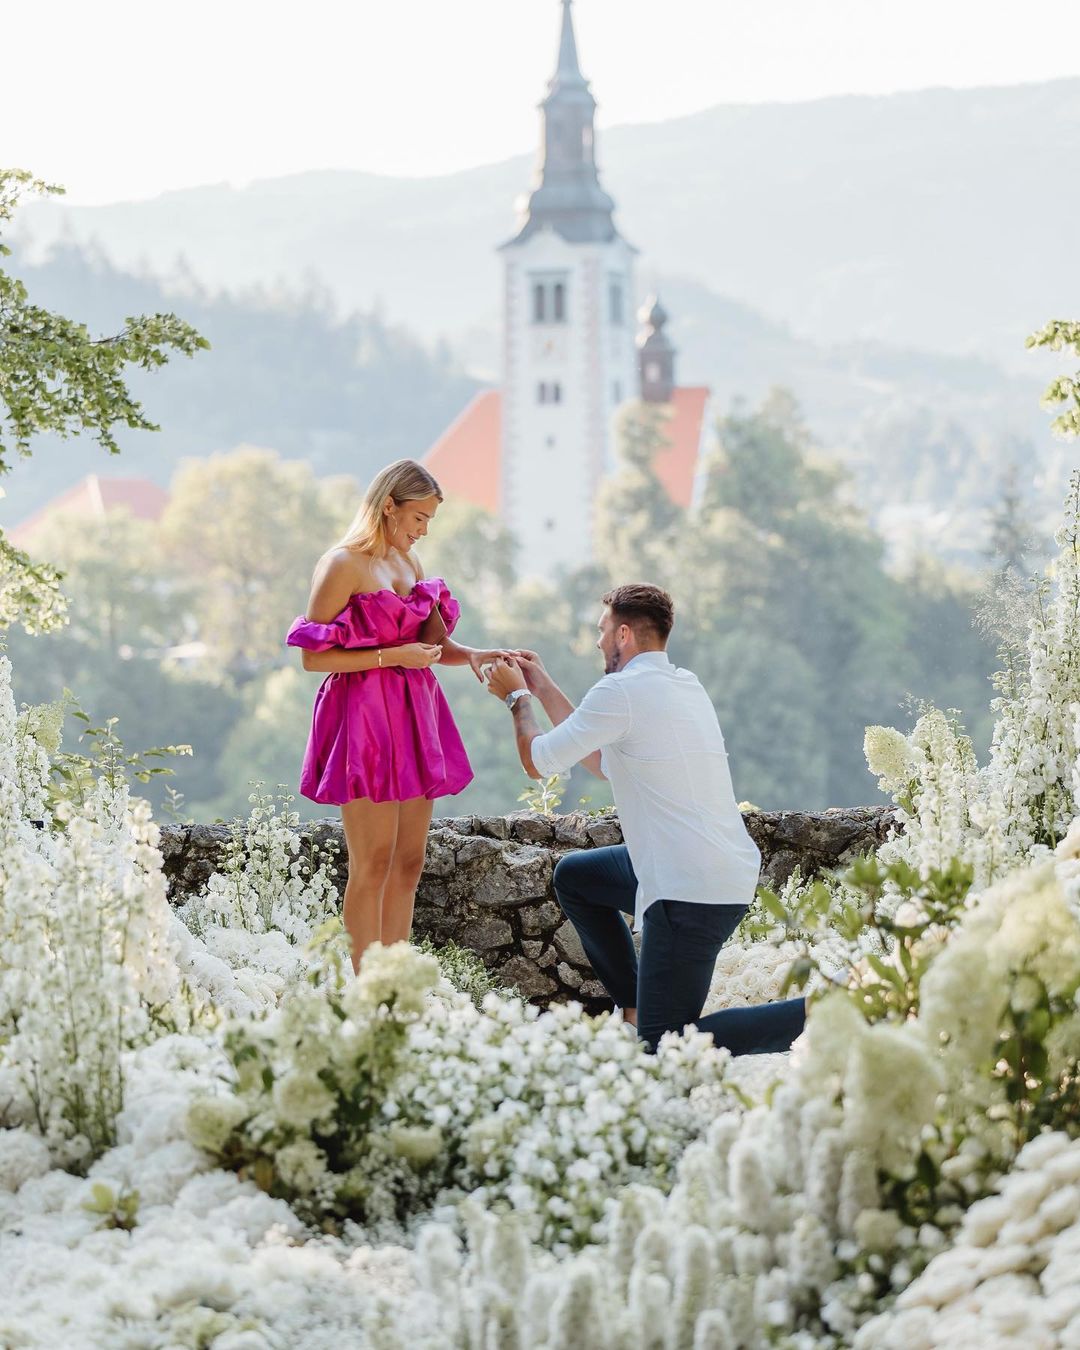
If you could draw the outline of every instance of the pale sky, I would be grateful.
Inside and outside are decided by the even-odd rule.
[[[308,169],[345,168],[397,175],[441,174],[531,151],[537,142],[537,104],[555,62],[559,0],[351,0],[53,0],[38,4],[0,0],[0,29],[5,49],[0,161],[67,185],[71,201],[96,202],[150,196],[164,190],[220,181],[240,182]],[[1080,74],[1080,2],[1076,0],[576,0],[574,10],[582,67],[600,104],[599,126],[662,120],[728,102],[790,101],[847,93],[882,93],[944,85],[1012,84]]]

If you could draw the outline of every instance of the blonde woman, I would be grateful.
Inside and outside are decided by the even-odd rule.
[[[348,853],[348,874],[343,919],[351,939],[354,970],[367,946],[376,940],[386,944],[408,938],[435,798],[460,792],[474,776],[445,697],[431,669],[434,664],[470,666],[479,680],[483,666],[508,653],[467,648],[450,640],[461,610],[441,578],[425,579],[413,547],[425,536],[443,498],[436,480],[417,462],[402,459],[383,470],[372,482],[346,535],[316,565],[306,616],[294,620],[286,643],[302,648],[304,669],[328,672],[315,698],[312,727],[301,774],[300,793],[316,802],[340,805]]]

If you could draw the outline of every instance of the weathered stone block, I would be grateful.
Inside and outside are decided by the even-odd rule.
[[[571,922],[567,919],[557,930],[554,937],[555,946],[560,955],[567,961],[576,966],[583,967],[589,967],[589,963],[576,930]]]
[[[538,998],[554,994],[558,987],[555,982],[542,972],[530,961],[522,955],[517,955],[497,966],[497,974],[504,981],[515,986],[528,998]]]
[[[579,989],[583,982],[583,975],[565,962],[559,962],[557,968],[559,978],[563,985],[575,990]]]
[[[445,834],[432,832],[428,840],[423,871],[425,876],[440,877],[450,876],[455,871],[456,863],[454,848]]]
[[[600,817],[591,821],[586,828],[589,841],[594,847],[605,847],[621,844],[623,840],[621,828],[616,820],[612,817]]]
[[[556,817],[554,823],[554,838],[556,843],[566,845],[571,848],[578,849],[586,848],[589,843],[587,820],[583,813],[577,812],[566,815]]]
[[[512,941],[513,931],[508,923],[493,916],[487,916],[469,922],[461,929],[460,943],[481,953],[506,946]]]
[[[508,817],[511,838],[526,843],[550,843],[554,837],[554,828],[551,818],[528,813],[520,813]]]
[[[458,866],[464,866],[480,858],[484,858],[494,854],[500,854],[503,850],[501,842],[494,839],[482,836],[470,838],[456,849],[455,860]]]
[[[523,933],[530,935],[553,932],[562,917],[562,912],[557,902],[545,901],[543,903],[523,908],[521,912],[521,925]]]

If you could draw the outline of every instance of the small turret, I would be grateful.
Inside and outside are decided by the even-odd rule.
[[[669,316],[657,297],[653,294],[637,313],[642,326],[637,338],[641,398],[647,402],[670,403],[675,385],[674,363],[676,351],[664,330]]]

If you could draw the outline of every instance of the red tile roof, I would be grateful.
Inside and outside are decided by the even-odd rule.
[[[709,394],[708,387],[678,387],[673,390],[671,405],[672,416],[667,428],[669,447],[658,454],[655,466],[657,474],[672,500],[681,507],[690,508],[695,480],[698,471],[703,435],[705,410]]]
[[[78,518],[100,520],[111,510],[124,508],[137,518],[154,521],[160,518],[169,500],[168,492],[145,478],[109,478],[91,474],[7,532],[9,539],[16,547],[28,548],[49,519],[61,514]]]
[[[502,399],[500,390],[490,390],[477,395],[429,450],[423,461],[448,497],[457,497],[497,514],[500,506]],[[658,454],[656,466],[658,476],[673,501],[687,509],[691,504],[703,437],[705,410],[710,391],[705,387],[682,387],[674,389],[668,427],[669,447]]]
[[[489,390],[477,394],[428,452],[422,463],[436,479],[446,496],[460,498],[495,514],[499,512],[501,477],[501,442],[502,422],[500,390]]]

